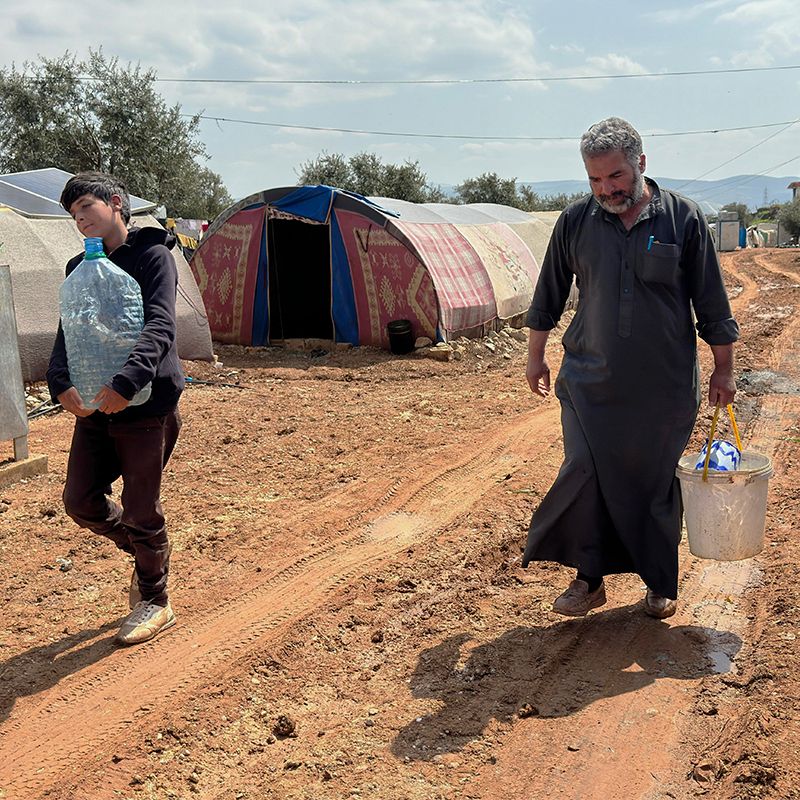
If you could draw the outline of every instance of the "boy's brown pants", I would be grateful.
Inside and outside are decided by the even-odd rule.
[[[176,409],[167,415],[122,422],[98,412],[87,417],[77,418],[70,451],[63,498],[66,512],[78,525],[109,538],[122,550],[134,556],[142,600],[166,606],[168,597],[169,545],[160,498],[162,472],[173,450],[181,425],[180,415]],[[121,506],[111,499],[111,484],[122,477]]]

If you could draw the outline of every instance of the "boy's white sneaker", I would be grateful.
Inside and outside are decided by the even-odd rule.
[[[115,638],[116,643],[124,645],[132,645],[147,641],[153,638],[158,634],[174,625],[176,619],[169,603],[164,607],[147,601],[139,601],[122,624]]]

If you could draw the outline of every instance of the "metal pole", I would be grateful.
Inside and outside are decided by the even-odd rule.
[[[14,457],[14,461],[23,461],[28,459],[30,454],[29,453],[27,436],[21,436],[13,439]]]

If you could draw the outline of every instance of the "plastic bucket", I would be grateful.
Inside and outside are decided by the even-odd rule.
[[[773,473],[770,457],[755,452],[744,450],[738,471],[728,472],[709,470],[706,483],[702,479],[702,470],[695,469],[697,454],[681,457],[675,473],[680,480],[690,552],[699,557],[723,561],[736,561],[754,556],[763,550],[768,482]]]
[[[391,352],[395,354],[405,354],[414,350],[415,341],[410,320],[394,320],[387,324],[387,330]]]

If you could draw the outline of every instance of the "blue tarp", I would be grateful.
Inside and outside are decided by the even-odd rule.
[[[322,185],[315,186],[304,186],[286,195],[272,204],[276,209],[304,218],[320,222],[328,222],[336,191],[330,187]]]
[[[270,316],[268,286],[269,280],[267,249],[267,222],[265,221],[260,245],[256,287],[254,295],[254,306],[252,336],[252,345],[263,346],[269,344],[269,332]]]
[[[357,314],[351,274],[347,255],[336,215],[334,214],[331,221],[331,238],[332,314],[335,331],[335,341],[340,342],[347,342],[357,347],[360,343],[359,338]]]
[[[382,207],[362,195],[324,185],[302,186],[271,204],[276,208],[291,214],[320,222],[328,222],[331,210],[337,194],[349,196],[375,209],[388,216],[399,217],[399,213]]]

